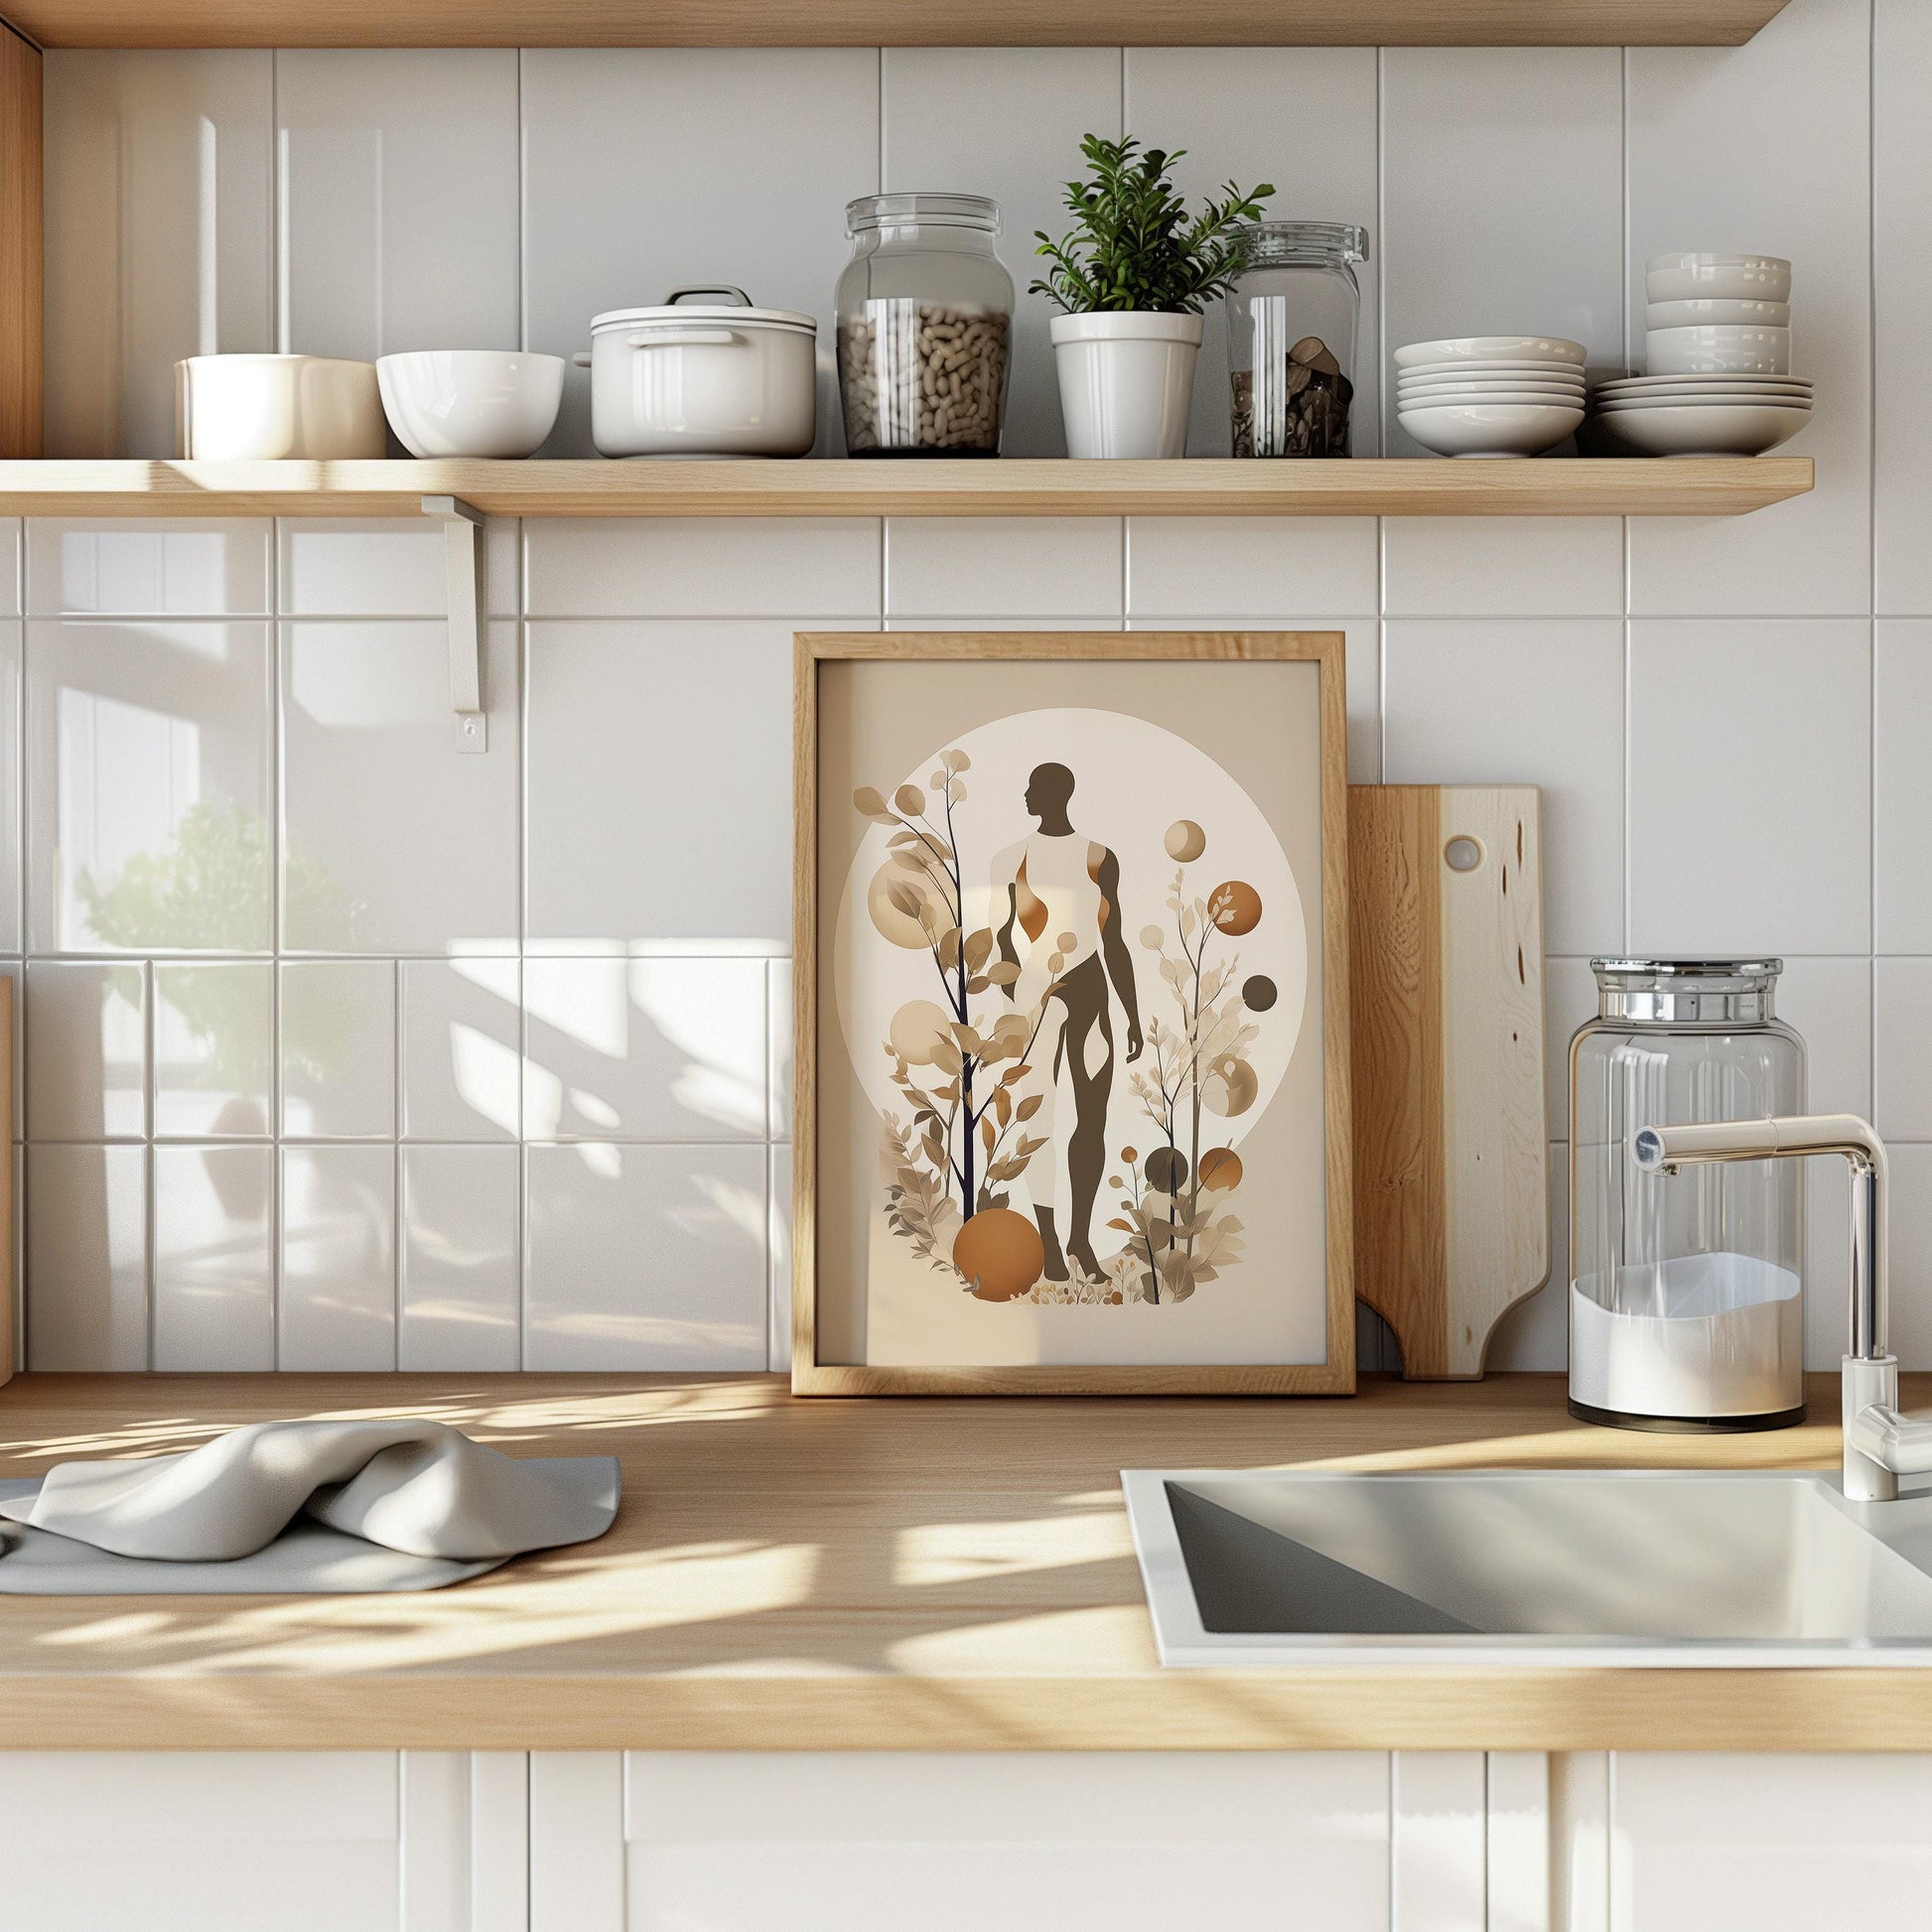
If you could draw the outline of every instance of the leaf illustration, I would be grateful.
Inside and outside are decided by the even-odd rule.
[[[865,816],[877,822],[897,824],[897,817],[888,807],[885,799],[879,790],[870,786],[858,788],[853,795],[854,806]]]
[[[893,802],[900,814],[910,817],[916,816],[923,811],[925,802],[924,797],[917,787],[908,783],[900,786],[895,794]]]

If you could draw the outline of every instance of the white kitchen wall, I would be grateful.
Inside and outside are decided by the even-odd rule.
[[[175,357],[207,348],[585,347],[592,312],[715,278],[829,321],[846,199],[884,187],[973,187],[1001,198],[1018,281],[1088,128],[1185,148],[1188,184],[1270,178],[1280,212],[1362,221],[1372,233],[1362,337],[1363,451],[1407,446],[1376,406],[1386,348],[1456,330],[1559,330],[1616,365],[1641,335],[1642,257],[1662,247],[1765,248],[1794,258],[1799,361],[1817,384],[1816,494],[1739,520],[567,523],[490,527],[487,756],[459,755],[441,681],[441,535],[404,524],[33,525],[0,538],[0,971],[25,976],[27,1347],[34,1367],[740,1367],[779,1359],[787,1198],[789,635],[795,627],[1261,624],[1345,630],[1355,778],[1535,781],[1546,788],[1552,1133],[1565,1134],[1562,1044],[1589,1008],[1591,951],[1782,951],[1789,1013],[1811,1041],[1813,1103],[1876,1110],[1895,1151],[1896,1340],[1910,1365],[1932,1368],[1932,418],[1918,389],[1932,299],[1932,13],[1917,0],[1796,0],[1743,50],[59,53],[48,56],[50,455],[166,455]],[[1840,1353],[1843,1177],[1813,1176],[1811,1351],[1821,1365]],[[1040,298],[1024,298],[1009,450],[1061,448]],[[1548,1291],[1508,1323],[1501,1365],[1560,1367],[1563,1304]],[[1211,335],[1196,405],[1195,451],[1223,448],[1222,381]],[[585,377],[574,372],[551,455],[588,454]]]

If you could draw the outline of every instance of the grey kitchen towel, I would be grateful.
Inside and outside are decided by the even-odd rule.
[[[183,1453],[135,1460],[65,1462],[42,1479],[0,1481],[0,1516],[24,1527],[0,1529],[0,1593],[337,1592],[433,1588],[485,1573],[523,1552],[586,1541],[604,1534],[615,1517],[621,1482],[615,1457],[512,1459],[433,1421],[287,1421],[250,1425]]]

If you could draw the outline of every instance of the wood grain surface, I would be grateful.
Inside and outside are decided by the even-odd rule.
[[[1534,787],[1354,786],[1349,801],[1351,840],[1357,1291],[1391,1323],[1412,1380],[1479,1376],[1493,1328],[1508,1310],[1541,1287],[1549,1271],[1548,1145],[1538,795]],[[1446,856],[1458,840],[1470,845],[1478,863],[1457,871]]]
[[[1181,462],[1026,459],[928,461],[447,461],[290,462],[0,461],[0,513],[48,516],[417,516],[423,494],[452,494],[492,515],[658,516],[1528,515],[1738,514],[1808,491],[1815,483],[1811,459],[1769,456],[1752,459],[1587,459],[1521,464],[1399,459],[1303,464],[1192,458]]]
[[[536,1555],[449,1591],[356,1598],[0,1598],[0,1748],[1466,1749],[1932,1750],[1932,1671],[1377,1670],[1167,1671],[1157,1663],[1117,1476],[1121,1467],[1814,1467],[1837,1461],[1837,1378],[1811,1379],[1811,1425],[1765,1436],[1671,1438],[1592,1429],[1568,1418],[1561,1377],[1499,1376],[1479,1384],[1409,1384],[1371,1375],[1355,1399],[883,1403],[791,1400],[781,1378],[285,1375],[66,1377],[24,1374],[0,1392],[0,1476],[39,1473],[59,1459],[180,1450],[241,1422],[283,1417],[403,1414],[438,1418],[517,1455],[612,1453],[624,1464],[624,1503],[615,1529],[597,1544]],[[1907,1377],[1907,1406],[1932,1404],[1932,1377]]]
[[[42,57],[39,50],[0,23],[0,459],[38,459],[43,447],[43,149]]]
[[[1352,1134],[1349,1121],[1348,814],[1343,633],[1266,631],[887,632],[797,633],[794,660],[794,741],[793,973],[794,977],[792,1389],[806,1396],[1336,1394],[1352,1389],[1355,1365]],[[817,1232],[817,1041],[820,989],[817,820],[821,806],[818,759],[819,666],[824,661],[909,658],[1019,663],[1037,660],[1312,661],[1319,665],[1321,910],[1327,1361],[1319,1364],[1074,1365],[888,1367],[820,1360]],[[832,1292],[864,1293],[863,1284],[839,1283]]]
[[[1047,8],[1018,0],[980,0],[969,14],[907,0],[408,0],[401,5],[372,0],[14,0],[9,10],[18,27],[45,46],[139,47],[299,46],[600,46],[1462,45],[1737,45],[1778,13],[1786,0],[1063,0]]]

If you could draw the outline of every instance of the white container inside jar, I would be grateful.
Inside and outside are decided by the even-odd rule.
[[[755,308],[743,290],[722,286],[675,289],[660,306],[603,313],[592,320],[592,350],[573,359],[592,373],[592,437],[602,456],[742,456],[802,457],[810,452],[816,435],[816,321],[799,313]],[[685,303],[691,296],[723,296],[728,303]]]

